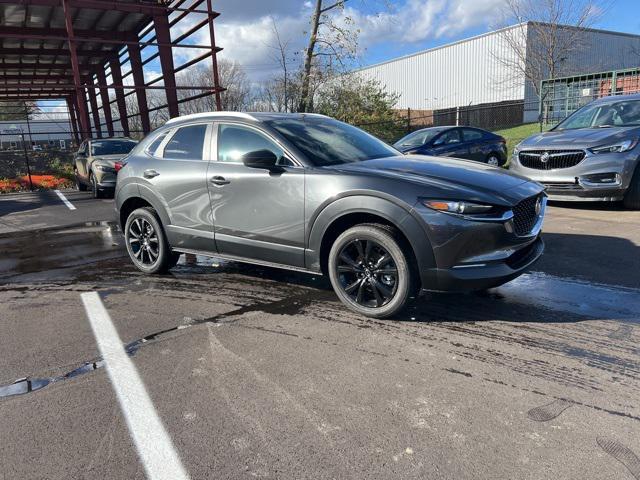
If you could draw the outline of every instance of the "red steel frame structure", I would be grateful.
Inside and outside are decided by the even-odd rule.
[[[149,112],[166,108],[171,119],[179,115],[179,104],[210,95],[215,95],[217,110],[221,109],[220,93],[224,91],[219,82],[216,54],[223,49],[215,46],[214,19],[220,14],[212,10],[211,0],[170,0],[165,2],[134,0],[0,0],[0,101],[59,99],[66,101],[75,140],[105,135],[112,136],[119,130],[126,136],[131,135],[130,118],[139,115],[142,133],[147,134],[151,128]],[[212,67],[212,84],[207,86],[176,85],[176,73],[209,59]],[[148,108],[147,95],[148,90],[164,90],[167,100],[165,104]],[[157,58],[161,67],[161,75],[148,82],[144,80],[144,67]],[[174,49],[194,49],[195,56],[179,66],[174,66]],[[207,25],[212,45],[199,45],[191,42],[193,35]],[[171,27],[190,20],[189,28],[172,40]],[[136,95],[138,113],[127,114],[126,102],[129,95]],[[185,98],[177,98],[180,89],[202,92]],[[119,118],[113,118],[111,108],[115,102]],[[145,49],[156,50],[144,58]],[[124,81],[129,75],[133,80],[128,84]],[[130,69],[124,72],[122,67],[128,64]],[[113,90],[113,100],[108,94]],[[109,74],[112,82],[106,82]]]

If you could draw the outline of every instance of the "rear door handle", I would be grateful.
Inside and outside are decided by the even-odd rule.
[[[224,177],[220,176],[215,176],[210,179],[210,182],[216,185],[226,185],[230,183],[230,181],[226,180]]]
[[[158,172],[152,169],[148,169],[150,170],[146,170],[143,172],[143,176],[148,179],[150,179],[160,175]]]

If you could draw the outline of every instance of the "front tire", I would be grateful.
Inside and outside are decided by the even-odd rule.
[[[78,191],[87,191],[87,186],[81,182],[80,178],[79,178],[77,169],[74,170],[75,177],[75,181]]]
[[[623,203],[624,203],[625,208],[633,210],[640,210],[640,162],[636,167],[635,171],[627,191],[625,194]]]
[[[125,239],[127,250],[132,261],[139,270],[148,274],[160,274],[165,273],[177,263],[180,254],[172,252],[168,243],[161,224],[154,209],[149,207],[145,207],[134,210],[127,219],[125,226]]]
[[[395,229],[383,225],[371,224],[362,224],[348,229],[337,238],[331,248],[328,260],[328,271],[333,288],[342,302],[353,311],[369,317],[378,318],[385,318],[395,315],[405,308],[414,290],[416,283],[411,262],[412,256],[408,246],[404,245]]]
[[[501,166],[501,160],[499,156],[495,153],[490,153],[485,160],[485,163],[492,166],[499,167]]]
[[[93,197],[97,199],[102,198],[102,193],[99,189],[98,186],[97,181],[92,171],[90,174],[89,180],[91,187]]]

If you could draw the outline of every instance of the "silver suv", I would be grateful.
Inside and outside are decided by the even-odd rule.
[[[640,209],[640,171],[638,167],[640,155],[640,95],[628,95],[602,98],[582,107],[550,131],[534,135],[526,139],[515,148],[509,169],[543,184],[550,198],[554,200],[601,201],[623,201],[627,208]]]

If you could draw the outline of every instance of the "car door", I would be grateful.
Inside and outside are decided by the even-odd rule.
[[[433,141],[432,146],[433,155],[440,156],[444,156],[460,158],[465,158],[468,154],[468,148],[463,144],[460,129],[454,128],[444,132]]]
[[[304,197],[305,179],[304,170],[278,141],[257,127],[231,122],[216,123],[212,146],[217,161],[210,162],[208,175],[212,214],[215,227],[215,239],[218,250],[222,254],[299,267],[304,267]],[[270,150],[278,159],[278,170],[246,167],[242,160],[244,155],[261,150]]]
[[[484,161],[486,156],[485,152],[487,145],[487,140],[484,135],[483,132],[472,128],[462,128],[462,137],[465,147],[468,151],[466,158],[477,161]]]
[[[142,178],[139,187],[144,197],[155,199],[161,203],[169,218],[168,224],[164,226],[172,248],[210,252],[215,252],[215,246],[207,180],[207,170],[210,157],[210,136],[213,125],[209,122],[200,122],[175,127],[158,135],[150,144],[146,151],[135,159]]]

